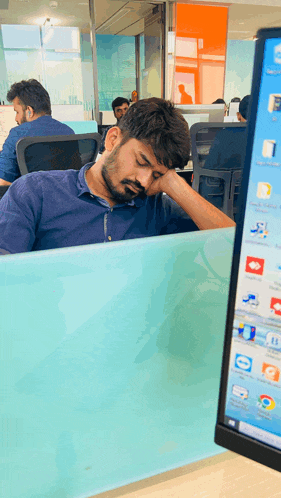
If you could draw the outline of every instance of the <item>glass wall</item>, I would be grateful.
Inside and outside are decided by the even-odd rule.
[[[7,91],[13,83],[25,79],[35,78],[46,88],[50,96],[53,110],[60,114],[60,118],[66,120],[80,120],[93,118],[93,79],[92,56],[91,52],[84,58],[83,45],[83,36],[77,27],[21,25],[7,25],[1,25],[0,48],[1,82],[0,87],[0,101],[7,104],[6,97]],[[61,104],[69,107],[60,109]]]
[[[136,67],[135,44],[135,36],[104,35],[98,34],[96,36],[98,71],[99,105],[101,111],[112,110],[111,103],[118,96],[124,97],[130,99],[132,91],[136,89]]]

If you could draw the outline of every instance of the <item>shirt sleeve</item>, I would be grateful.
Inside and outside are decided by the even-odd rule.
[[[162,207],[164,218],[164,223],[160,234],[165,235],[177,233],[183,233],[187,232],[198,231],[199,229],[195,223],[185,211],[174,201],[170,197],[166,195],[162,195]]]
[[[3,145],[3,148],[0,154],[0,178],[11,183],[15,180],[20,177],[20,173],[17,160],[16,153],[16,144],[20,137],[18,135],[17,128],[12,128],[6,140]]]
[[[36,236],[36,230],[40,221],[42,202],[42,189],[39,181],[32,181],[32,177],[33,173],[23,176],[14,182],[9,188],[3,197],[0,202],[0,254],[5,254],[5,251],[12,254],[32,251]]]

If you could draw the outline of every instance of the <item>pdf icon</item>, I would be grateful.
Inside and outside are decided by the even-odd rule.
[[[265,260],[261,258],[251,257],[253,256],[247,256],[246,260],[246,264],[245,271],[248,273],[252,273],[258,275],[263,275],[264,265]]]

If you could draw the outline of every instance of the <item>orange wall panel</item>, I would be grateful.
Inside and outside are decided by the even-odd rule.
[[[226,7],[192,4],[183,4],[177,3],[176,40],[176,64],[175,71],[177,84],[184,84],[184,77],[182,83],[180,80],[180,74],[187,73],[193,73],[194,77],[194,89],[187,88],[192,96],[195,104],[208,104],[217,99],[223,97],[226,53],[228,13],[228,8]],[[174,97],[176,104],[179,97],[178,88],[175,88]],[[216,85],[212,85],[210,79],[212,73],[212,81],[216,81]],[[212,68],[211,72],[205,69],[206,67]],[[178,53],[177,52],[177,41],[178,43]]]

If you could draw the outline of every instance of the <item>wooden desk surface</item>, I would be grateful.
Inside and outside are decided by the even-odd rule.
[[[225,453],[191,464],[115,490],[95,495],[95,498],[272,498],[281,497],[281,474],[264,466],[229,451]]]

